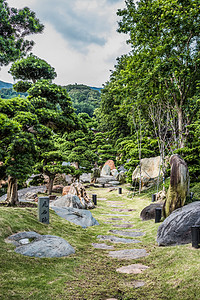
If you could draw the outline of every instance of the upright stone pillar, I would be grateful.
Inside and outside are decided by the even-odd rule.
[[[38,216],[39,222],[47,224],[49,224],[49,197],[39,197],[38,202]]]

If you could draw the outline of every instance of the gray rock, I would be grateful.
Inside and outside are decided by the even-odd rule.
[[[159,226],[157,234],[157,241],[159,246],[179,245],[191,243],[191,226],[198,225],[200,225],[200,201],[196,201],[174,211],[165,219],[163,223]]]
[[[84,199],[81,201],[83,202],[82,204],[78,196],[69,194],[63,196],[58,198],[58,199],[51,203],[51,207],[55,206],[58,207],[68,207],[82,209],[86,208],[86,205]]]
[[[96,183],[101,184],[105,184],[103,185],[109,184],[109,185],[114,182],[116,181],[115,177],[110,175],[100,175],[102,176],[96,179]]]
[[[80,177],[80,182],[85,183],[90,183],[91,181],[91,173],[83,173]]]
[[[113,175],[117,180],[118,173],[117,169],[115,169],[111,170],[112,177]]]
[[[52,209],[61,217],[71,222],[84,228],[91,226],[98,225],[100,225],[99,224],[95,218],[92,215],[90,211],[82,209],[70,208],[64,208],[52,206]]]
[[[121,171],[120,172],[117,176],[117,180],[121,183],[119,184],[124,184],[126,181],[126,176],[125,172]]]
[[[67,256],[75,252],[74,248],[65,240],[63,238],[55,236],[47,235],[42,236],[34,232],[22,232],[24,233],[20,233],[10,236],[8,239],[12,241],[17,247],[15,250],[15,252],[26,256],[43,258],[44,257],[50,257],[48,258],[56,257],[60,257]],[[28,240],[29,242],[25,244],[20,243],[23,240]]]
[[[101,171],[101,176],[106,176],[111,174],[111,170],[110,166],[106,165],[104,165]]]
[[[152,219],[155,219],[155,209],[158,208],[163,208],[163,203],[153,203],[149,205],[142,210],[140,214],[140,218],[144,221]]]
[[[137,259],[143,257],[148,256],[148,254],[145,249],[126,249],[124,250],[114,251],[110,251],[108,255],[111,257],[120,259],[124,259],[128,260]]]
[[[5,240],[8,242],[12,242],[14,245],[19,246],[21,245],[21,242],[20,241],[24,239],[32,240],[37,239],[38,241],[41,237],[41,235],[33,231],[29,231],[31,232],[20,232],[16,234],[14,234],[10,236]]]
[[[142,242],[137,240],[131,239],[121,238],[119,237],[108,235],[100,235],[96,237],[100,240],[107,240],[114,243],[139,243]]]
[[[135,237],[142,236],[145,234],[141,232],[128,231],[118,230],[109,230],[109,232],[120,235],[130,237]]]
[[[115,186],[120,184],[120,182],[115,180],[116,181],[111,181],[107,183],[110,185],[111,185]]]

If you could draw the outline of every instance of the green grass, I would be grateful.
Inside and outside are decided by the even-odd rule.
[[[98,201],[98,207],[91,211],[94,217],[99,221],[100,225],[83,229],[59,217],[51,209],[49,225],[42,224],[37,221],[37,208],[16,208],[0,207],[0,299],[41,299],[103,300],[109,298],[128,300],[132,299],[170,299],[179,300],[200,299],[200,278],[199,274],[200,258],[200,249],[193,249],[190,244],[182,246],[166,247],[158,247],[156,240],[157,229],[159,225],[152,220],[143,222],[139,217],[141,210],[152,200],[144,194],[132,198],[128,196],[128,190],[123,186],[123,194],[119,196],[117,191],[109,192],[105,189],[88,190],[89,194],[96,193],[98,197],[106,198],[110,201],[124,202],[123,207],[137,209],[128,213],[119,212],[119,214],[128,214],[123,221],[112,221],[117,224],[129,221],[134,225],[133,229],[140,229],[147,234],[139,239],[143,242],[139,244],[113,244],[116,250],[136,248],[145,248],[149,254],[147,257],[135,260],[117,260],[107,256],[108,251],[93,248],[91,243],[98,242],[97,235],[102,234],[108,234],[109,230],[115,228],[110,224],[105,224],[109,217],[104,214],[114,213],[108,201]],[[21,231],[33,231],[43,234],[57,235],[67,240],[75,249],[76,253],[70,256],[61,258],[36,258],[26,257],[16,253],[12,244],[5,243],[5,238],[14,233]],[[115,269],[134,263],[141,263],[151,267],[139,275],[117,273]],[[136,289],[130,286],[135,279],[145,281],[145,286]]]

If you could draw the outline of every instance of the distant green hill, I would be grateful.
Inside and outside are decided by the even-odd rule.
[[[4,82],[0,80],[0,89],[5,88],[12,88],[13,85],[10,83]]]
[[[91,118],[93,115],[94,111],[100,104],[100,100],[101,96],[100,92],[101,88],[90,87],[82,84],[71,84],[63,87],[67,88],[66,89],[73,103],[73,107],[76,109],[76,113],[83,113],[81,112],[87,113]]]

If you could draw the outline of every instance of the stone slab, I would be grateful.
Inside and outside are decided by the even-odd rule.
[[[149,255],[146,251],[145,249],[127,249],[123,250],[115,251],[110,251],[107,256],[118,259],[123,259],[127,260],[136,259],[143,257],[145,257]]]
[[[113,224],[113,227],[124,228],[130,228],[134,226],[131,224]]]
[[[114,218],[109,218],[108,220],[116,221],[125,220],[122,218],[116,218],[112,217]]]
[[[108,245],[104,243],[92,243],[92,245],[93,247],[99,249],[108,250],[111,249],[109,250],[114,249],[114,247],[110,245]]]
[[[121,267],[116,270],[116,271],[120,273],[133,274],[139,274],[143,272],[145,270],[149,268],[150,267],[140,264],[132,264],[130,265]]]
[[[117,230],[109,230],[109,232],[120,235],[125,236],[131,237],[135,237],[144,236],[144,233],[142,232],[129,231]]]
[[[137,211],[134,209],[129,209],[117,208],[113,208],[112,211],[124,212],[128,212]]]
[[[118,216],[120,217],[123,216],[121,217],[128,216],[130,217],[130,215],[118,214],[111,214],[107,213],[109,214],[103,214],[101,215],[110,216]]]
[[[109,235],[99,235],[96,237],[100,240],[107,240],[114,243],[139,243],[142,242],[137,240],[131,239],[122,238],[118,237]]]

